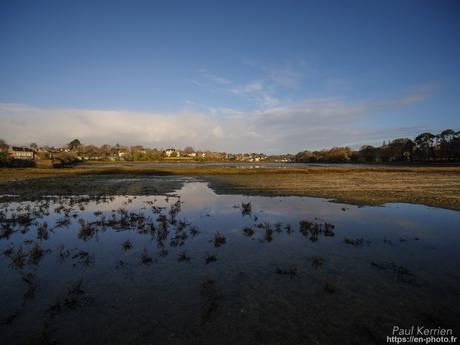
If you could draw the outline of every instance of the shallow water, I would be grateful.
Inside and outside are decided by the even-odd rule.
[[[216,195],[205,183],[187,180],[181,189],[169,196],[136,196],[49,198],[36,201],[1,204],[0,274],[2,278],[0,289],[0,331],[5,344],[51,343],[76,344],[359,344],[385,343],[393,325],[459,328],[460,312],[460,253],[459,212],[416,205],[393,204],[382,207],[360,207],[304,197],[249,197],[238,195]],[[245,208],[241,203],[251,203]]]
[[[394,168],[399,166],[387,164],[380,164],[376,166],[375,164],[353,163],[298,163],[276,162],[196,162],[192,161],[180,162],[138,162],[101,162],[90,164],[80,163],[78,167],[86,168],[99,167],[115,167],[120,166],[147,167],[170,167],[187,168],[210,167],[235,168],[246,169],[271,168],[322,168],[326,167],[337,168],[355,169],[372,168]],[[400,168],[403,165],[399,165]]]

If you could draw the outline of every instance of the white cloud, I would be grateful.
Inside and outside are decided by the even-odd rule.
[[[199,78],[191,80],[194,85],[206,88],[213,92],[218,91],[224,91],[253,102],[262,107],[271,107],[279,105],[281,102],[275,95],[277,89],[281,88],[293,88],[297,87],[303,78],[306,65],[304,61],[289,62],[280,67],[276,67],[265,65],[257,65],[258,69],[263,72],[259,79],[252,80],[245,83],[239,84],[226,78],[213,74],[205,69],[198,69]]]
[[[200,69],[198,72],[200,73],[201,77],[205,79],[209,82],[220,85],[228,85],[232,83],[229,79],[219,76],[216,75],[209,72],[205,69]]]
[[[284,62],[275,64],[271,63],[266,63],[259,61],[250,61],[246,60],[245,64],[264,73],[264,80],[271,83],[273,86],[291,89],[293,88],[297,88],[306,77],[310,77],[317,72],[310,66],[306,60],[301,58],[302,59],[295,59],[285,60]]]
[[[305,149],[319,149],[332,146],[350,144],[354,145],[396,136],[400,133],[417,132],[412,128],[388,129],[360,128],[360,120],[369,116],[373,113],[386,109],[406,106],[423,100],[425,96],[420,93],[396,99],[377,102],[352,102],[336,97],[309,99],[297,103],[285,104],[276,99],[266,99],[266,106],[254,111],[244,111],[228,108],[212,108],[201,111],[187,110],[171,113],[59,108],[42,108],[19,104],[0,103],[0,137],[12,144],[28,144],[34,141],[41,145],[62,145],[77,137],[83,142],[99,145],[119,143],[129,145],[139,144],[146,146],[162,148],[172,146],[180,148],[187,146],[204,149],[234,152],[265,152],[269,153],[294,152]]]
[[[212,133],[215,137],[220,139],[224,136],[222,127],[219,125],[217,126],[212,129]]]
[[[191,140],[196,146],[206,146],[210,138],[209,134],[219,125],[211,116],[189,111],[179,112],[174,114],[102,110],[72,109],[47,109],[15,104],[0,104],[0,116],[2,123],[0,131],[0,136],[5,138],[8,142],[22,144],[33,142],[44,144],[61,145],[76,137],[85,142],[97,144],[109,143],[113,144],[117,142],[129,144],[139,144],[156,146],[185,145]]]
[[[265,127],[274,127],[281,128],[286,126],[290,127],[297,126],[301,128],[306,124],[310,126],[315,125],[327,124],[336,125],[346,123],[352,120],[356,120],[360,116],[369,109],[370,105],[363,103],[349,103],[339,98],[331,97],[330,98],[308,99],[302,102],[278,107],[265,109],[256,113],[257,117],[257,123],[263,123]]]
[[[202,87],[208,87],[208,84],[195,80],[191,80],[192,83],[197,86]]]
[[[276,83],[284,87],[290,88],[294,88],[298,86],[302,80],[304,76],[303,69],[289,65],[282,68],[268,68],[266,69],[268,73],[270,78]]]
[[[257,101],[265,107],[273,107],[279,105],[281,101],[277,98],[273,96],[266,94],[262,94]]]
[[[279,105],[281,103],[279,99],[273,95],[273,88],[262,81],[256,80],[257,81],[252,81],[246,84],[242,85],[229,89],[230,92],[236,95],[241,96],[254,101],[263,108],[272,107]]]
[[[230,89],[230,93],[231,92],[235,94],[250,94],[264,90],[266,88],[262,82],[260,81],[253,81],[246,84]]]
[[[375,104],[375,108],[382,108],[382,109],[390,107],[394,108],[406,106],[414,104],[422,101],[428,98],[433,92],[439,88],[439,84],[431,82],[433,83],[428,83],[420,85],[414,88],[402,96],[397,98],[383,101]]]

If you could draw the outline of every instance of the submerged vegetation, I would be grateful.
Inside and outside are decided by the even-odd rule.
[[[243,216],[247,215],[251,215],[252,209],[252,207],[251,202],[245,203],[243,202],[241,205],[242,214]]]
[[[286,275],[292,278],[293,277],[297,276],[297,267],[293,265],[291,265],[287,267],[283,267],[277,266],[276,269],[276,273],[280,275]]]
[[[316,268],[318,268],[322,267],[325,261],[326,260],[322,257],[318,256],[313,256],[311,260],[312,262],[312,266]]]
[[[124,252],[125,250],[125,252],[133,248],[133,242],[128,239],[129,240],[125,240],[122,244],[122,248]]]
[[[219,232],[218,232],[214,234],[213,241],[215,247],[220,247],[226,243],[226,237],[222,234]]]
[[[218,261],[217,260],[217,254],[207,254],[206,258],[205,259],[205,263],[208,264],[212,262]]]
[[[146,248],[144,248],[142,253],[141,256],[141,260],[143,264],[148,264],[152,263],[153,259],[152,258],[149,254]]]
[[[202,323],[209,321],[211,319],[212,315],[218,308],[219,295],[215,281],[210,279],[207,279],[202,283],[200,291],[201,296],[205,298],[205,303],[203,306],[201,320]]]

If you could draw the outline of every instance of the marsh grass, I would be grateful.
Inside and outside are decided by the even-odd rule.
[[[9,247],[10,248],[6,248],[3,252],[3,256],[4,255],[8,257],[10,257],[11,256],[13,252],[13,248]]]
[[[297,267],[294,265],[290,265],[286,267],[277,266],[275,270],[275,272],[279,275],[288,276],[291,278],[296,277],[298,272]]]
[[[327,237],[331,237],[336,235],[334,231],[335,227],[333,224],[325,222],[323,223],[313,222],[306,220],[301,220],[299,224],[299,230],[303,236],[308,237],[313,242],[317,242],[321,235]]]
[[[11,224],[5,224],[1,227],[0,232],[0,239],[7,239],[7,241],[14,232],[13,228]]]
[[[371,262],[371,266],[381,271],[387,271],[395,277],[398,282],[403,282],[415,286],[419,286],[420,284],[415,278],[414,274],[407,268],[401,265],[399,265],[393,262],[380,262],[382,263]]]
[[[48,240],[49,236],[48,229],[48,224],[45,222],[44,222],[38,226],[37,229],[37,239],[40,240]]]
[[[255,232],[254,231],[251,227],[245,227],[243,230],[244,235],[248,237],[249,237],[253,236]]]
[[[38,283],[36,277],[33,273],[30,272],[22,275],[22,279],[27,285],[27,289],[23,296],[23,304],[24,304],[35,297],[38,289]]]
[[[218,261],[217,260],[217,254],[210,254],[208,253],[205,259],[205,263],[208,264],[212,262]]]
[[[358,246],[362,245],[364,241],[363,238],[354,239],[346,238],[345,237],[344,242],[345,244],[349,244],[351,245]]]
[[[395,264],[394,262],[383,262],[381,263],[371,262],[372,267],[374,267],[380,270],[385,271],[389,271],[396,274],[403,275],[412,276],[413,274],[410,270],[403,266]]]
[[[41,259],[47,254],[51,252],[51,250],[46,250],[42,249],[39,243],[36,243],[31,249],[28,255],[28,262],[33,265],[38,265]]]
[[[142,263],[147,265],[151,264],[153,260],[152,258],[145,247],[144,248],[141,254],[141,261]]]
[[[313,256],[311,259],[312,265],[314,268],[318,268],[322,267],[325,262],[325,259],[323,257],[317,256]]]
[[[226,237],[222,234],[219,232],[218,232],[214,234],[213,241],[215,247],[220,247],[226,243]]]
[[[85,292],[83,288],[83,280],[78,278],[68,289],[67,294],[63,302],[63,306],[69,309],[75,309],[84,305],[90,300],[89,296]]]
[[[21,270],[24,267],[25,263],[25,259],[27,256],[27,254],[23,251],[22,247],[19,247],[16,252],[13,251],[9,256],[9,257],[11,260],[10,267]]]
[[[83,264],[85,266],[90,266],[90,265],[95,263],[95,257],[88,252],[83,250],[77,250],[77,253],[72,256],[73,260],[74,259],[78,258],[77,263]]]
[[[122,250],[125,252],[133,248],[133,242],[130,240],[129,239],[125,240],[122,244]]]
[[[325,168],[299,169],[286,169],[289,171],[270,172],[263,170],[249,174],[224,174],[207,176],[206,180],[210,182],[210,186],[219,194],[236,194],[274,196],[307,196],[327,198],[336,201],[359,205],[381,205],[386,203],[405,202],[460,210],[460,192],[458,181],[460,174],[460,168],[456,167],[448,168],[410,168],[376,168],[367,169]]]
[[[79,221],[80,227],[78,235],[78,238],[83,240],[86,241],[92,238],[96,233],[96,229],[89,223],[85,220],[81,218],[80,217]]]
[[[265,231],[265,239],[267,242],[271,242],[273,239],[273,231],[271,223],[268,221],[267,221],[263,223],[263,227]]]
[[[46,311],[51,317],[52,318],[53,318],[58,315],[63,311],[63,305],[60,300],[61,299],[57,299],[54,303],[50,304]]]
[[[213,314],[217,311],[218,307],[218,301],[220,296],[215,281],[210,279],[206,279],[201,285],[200,291],[200,295],[205,298],[205,302],[202,308],[201,323],[204,323],[210,320]]]
[[[188,262],[192,259],[191,258],[187,253],[185,250],[181,252],[178,257],[178,262]]]
[[[241,207],[241,211],[243,216],[247,216],[246,215],[250,216],[252,212],[252,207],[251,202],[246,203],[242,202]]]
[[[59,263],[63,263],[71,254],[71,251],[66,249],[64,245],[65,244],[61,244],[58,248],[58,250],[57,259]]]
[[[279,222],[275,224],[275,232],[280,233],[282,232],[282,224],[283,223]]]
[[[142,183],[142,189],[131,185],[115,185],[103,182],[113,179],[136,176],[144,177],[153,176],[197,176],[210,182],[210,186],[219,194],[270,195],[297,195],[322,197],[362,205],[379,205],[390,202],[405,202],[423,204],[460,210],[460,192],[458,188],[459,167],[396,167],[348,168],[336,167],[294,168],[279,169],[273,168],[249,169],[241,169],[218,167],[207,167],[191,168],[179,166],[175,167],[131,167],[121,166],[103,168],[97,166],[85,168],[76,167],[61,169],[0,169],[0,187],[8,194],[17,194],[22,197],[35,198],[45,194],[63,195],[67,194],[114,195],[131,194],[136,191],[141,191],[145,194],[164,194],[179,189],[182,182],[171,179],[164,181],[134,182],[135,185]]]
[[[55,221],[55,225],[54,228],[56,229],[62,227],[66,227],[71,224],[71,220],[70,220],[69,216],[65,216],[65,217],[58,219]]]
[[[194,237],[195,237],[200,233],[197,227],[193,226],[192,226],[190,230],[191,236]]]

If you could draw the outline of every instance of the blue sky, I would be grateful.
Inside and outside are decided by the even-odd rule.
[[[339,145],[357,146],[402,136],[412,136],[423,130],[438,131],[445,128],[460,129],[460,89],[460,2],[456,1],[96,1],[20,1],[0,1],[0,136],[15,144],[30,143],[61,145],[76,137],[87,143],[109,143],[140,144],[159,147],[192,145],[198,148],[230,151],[295,152],[305,149],[318,149]]]

